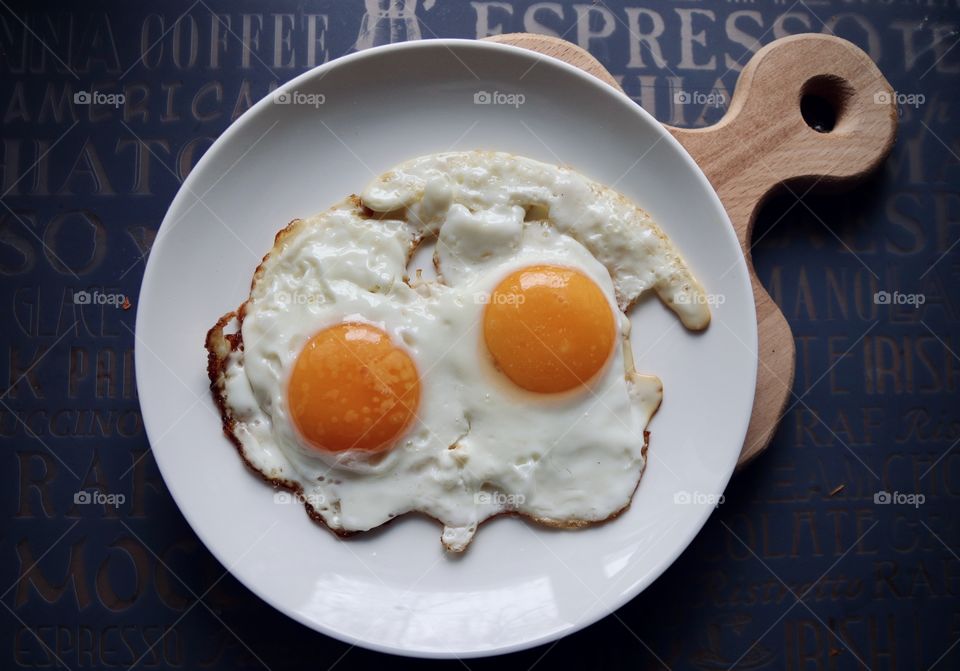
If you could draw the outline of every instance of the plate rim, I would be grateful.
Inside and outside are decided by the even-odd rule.
[[[350,65],[356,61],[378,57],[385,52],[399,52],[419,50],[463,48],[491,52],[509,52],[565,70],[596,90],[599,95],[607,95],[629,104],[639,117],[639,122],[655,128],[661,139],[674,147],[693,174],[706,189],[724,224],[724,234],[731,237],[740,253],[738,264],[750,270],[729,216],[715,189],[694,159],[664,125],[623,92],[611,87],[592,75],[560,59],[514,45],[491,41],[460,38],[434,38],[383,45],[344,55],[317,66],[281,84],[265,95],[228,126],[213,142],[180,185],[162,220],[146,264],[138,295],[143,295],[147,287],[153,285],[158,263],[155,259],[166,244],[164,232],[172,213],[214,157],[257,114],[272,103],[274,94],[295,90],[300,85],[333,69]],[[165,485],[183,517],[204,546],[239,583],[273,608],[310,629],[345,643],[386,654],[423,659],[467,659],[497,656],[525,650],[556,641],[579,631],[614,613],[635,598],[671,567],[702,530],[715,508],[704,506],[695,524],[691,525],[674,551],[663,555],[658,569],[649,571],[602,604],[600,614],[550,631],[537,637],[506,645],[460,651],[411,649],[362,640],[306,617],[274,600],[272,596],[249,584],[230,568],[230,562],[201,532],[192,512],[182,504],[153,447],[152,436],[161,435],[151,423],[144,404],[146,381],[141,375],[135,375],[143,425],[149,447]],[[744,344],[757,352],[759,336],[756,307],[752,286],[745,272],[746,290],[754,317],[751,333],[752,341]],[[728,486],[736,467],[739,450],[728,465],[717,494],[722,494]],[[146,355],[135,341],[134,365],[137,372],[146,368],[139,363]],[[752,414],[750,411],[740,422],[739,443],[744,441]],[[139,340],[143,304],[138,300],[134,335]],[[756,392],[755,383],[750,392],[749,408],[753,408]],[[755,356],[751,377],[756,378],[758,364]]]

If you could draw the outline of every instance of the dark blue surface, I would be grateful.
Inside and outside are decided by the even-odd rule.
[[[956,2],[618,2],[415,2],[418,21],[394,20],[362,36],[363,2],[204,1],[193,4],[31,2],[0,5],[0,102],[3,118],[0,188],[0,435],[3,451],[0,668],[157,668],[268,669],[440,666],[378,655],[317,635],[266,606],[233,579],[198,542],[169,496],[150,454],[140,418],[132,367],[134,318],[145,253],[181,181],[216,136],[275,84],[362,45],[416,37],[481,37],[488,32],[554,31],[589,48],[660,121],[702,126],[720,119],[725,106],[673,106],[673,90],[730,93],[753,44],[791,33],[832,31],[869,51],[904,102],[898,141],[884,170],[847,195],[774,198],[758,220],[753,257],[759,274],[793,327],[797,345],[796,396],[768,451],[732,480],[724,502],[686,553],[653,586],[614,615],[554,645],[496,659],[445,663],[452,668],[539,667],[653,669],[960,669],[960,508],[960,356],[960,244],[960,137],[958,125],[960,11]],[[130,297],[132,309],[72,303],[79,289]],[[125,94],[122,107],[74,105],[76,91]],[[75,492],[85,489],[124,497],[119,506],[74,504]],[[877,291],[923,296],[923,306],[875,304]],[[219,49],[211,47],[212,10],[231,24]],[[874,503],[879,491],[924,497],[922,503]],[[658,54],[632,44],[662,23]],[[292,40],[275,61],[275,24]]]

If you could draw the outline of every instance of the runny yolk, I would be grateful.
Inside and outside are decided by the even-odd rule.
[[[288,401],[294,423],[304,438],[315,448],[330,452],[339,452],[350,449],[385,451],[393,445],[415,416],[420,396],[420,382],[418,372],[411,357],[391,341],[390,336],[379,328],[359,322],[346,322],[318,332],[306,344],[296,360],[288,386]]]
[[[483,315],[484,339],[496,365],[510,380],[523,389],[543,393],[562,392],[584,385],[602,369],[612,353],[615,337],[615,321],[610,305],[600,288],[588,277],[575,269],[551,265],[534,265],[515,271],[504,279],[492,293]]]

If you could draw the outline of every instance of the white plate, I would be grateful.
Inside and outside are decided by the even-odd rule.
[[[137,318],[136,368],[144,423],[165,482],[189,523],[213,554],[259,597],[305,625],[345,641],[381,651],[429,657],[476,656],[518,650],[556,639],[594,622],[629,601],[662,573],[689,544],[714,508],[707,499],[723,493],[745,436],[754,393],[757,338],[753,296],[738,242],[718,198],[697,166],[661,125],[628,98],[567,64],[508,46],[464,40],[431,40],[368,50],[321,66],[289,82],[282,91],[324,95],[322,106],[262,100],[220,136],[188,177],[163,221],[144,276]],[[485,523],[464,557],[444,556],[437,523],[412,515],[379,530],[343,541],[309,520],[300,505],[275,505],[272,490],[245,467],[222,431],[208,388],[203,340],[213,321],[245,299],[253,270],[278,230],[293,218],[321,211],[347,194],[359,191],[373,176],[412,156],[454,149],[501,149],[552,163],[566,163],[595,180],[618,189],[647,209],[677,245],[710,294],[724,297],[706,334],[692,335],[657,300],[644,300],[632,312],[638,369],[658,374],[664,383],[664,403],[653,421],[649,463],[629,512],[609,524],[580,531],[549,531],[511,517]],[[524,95],[523,105],[473,103],[479,91]]]

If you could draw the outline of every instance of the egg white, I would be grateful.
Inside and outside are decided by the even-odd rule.
[[[668,240],[640,209],[619,195],[566,169],[493,152],[461,152],[418,158],[380,177],[359,196],[288,228],[258,270],[241,318],[242,348],[229,354],[219,385],[245,460],[267,478],[301,487],[306,504],[334,531],[364,531],[411,511],[421,511],[443,522],[442,542],[449,550],[464,550],[483,520],[509,510],[558,526],[578,526],[608,519],[628,506],[644,466],[645,429],[662,396],[658,378],[636,373],[629,350],[629,321],[622,310],[646,289],[653,288],[689,327],[702,328],[710,320],[702,290]],[[415,420],[393,448],[376,457],[358,450],[330,456],[307,445],[294,426],[286,399],[289,376],[303,345],[315,332],[347,320],[368,322],[385,330],[414,359],[421,377],[421,397]],[[592,279],[607,297],[621,337],[605,368],[585,388],[557,395],[538,395],[517,388],[493,366],[482,338],[482,314],[493,288],[515,269],[546,263],[576,268]],[[405,281],[408,259],[421,238],[436,234],[437,280]]]

